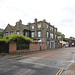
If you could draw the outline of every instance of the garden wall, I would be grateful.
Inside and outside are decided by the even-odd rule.
[[[29,44],[29,49],[21,50],[17,50],[17,44],[15,43],[9,43],[9,53],[14,53],[19,52],[23,52],[35,50],[40,50],[40,43],[33,43]],[[41,49],[45,49],[45,45],[44,43],[41,45]]]

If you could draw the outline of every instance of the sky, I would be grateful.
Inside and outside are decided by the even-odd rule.
[[[16,22],[20,20],[21,19],[23,24],[25,24],[25,25],[29,23],[30,21],[31,23],[35,21],[34,20],[36,17],[38,20],[39,21],[44,19],[52,25],[53,25],[58,28],[58,32],[59,31],[64,34],[65,34],[66,39],[67,38],[71,37],[69,36],[75,37],[75,20],[74,22],[75,18],[75,0],[0,0],[0,28],[6,29],[4,28],[6,27],[8,23],[14,26],[15,26]]]

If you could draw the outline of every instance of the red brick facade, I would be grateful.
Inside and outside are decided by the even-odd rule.
[[[29,44],[29,49],[27,50],[17,50],[17,46],[16,43],[10,43],[9,46],[9,53],[22,52],[24,52],[34,50],[40,50],[40,44],[39,43],[37,44],[32,44],[34,43]],[[41,49],[45,49],[45,44],[44,43],[41,45]]]

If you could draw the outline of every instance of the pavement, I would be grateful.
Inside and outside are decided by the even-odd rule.
[[[25,54],[21,55],[22,54],[15,56],[17,55],[11,56],[12,55],[8,56],[4,56],[3,59],[1,56],[0,63],[0,75],[6,75],[6,73],[8,73],[7,75],[11,75],[9,74],[14,75],[60,75],[58,74],[57,74],[58,72],[62,74],[61,75],[75,75],[75,48],[73,47],[69,48],[64,48],[52,50],[46,50],[42,51],[34,52],[30,54],[24,55]],[[1,67],[1,65],[5,64],[7,60],[8,61],[11,62],[7,65],[7,64]],[[16,66],[19,68],[15,68],[17,70],[13,70],[15,69],[13,68],[10,68],[10,70],[9,67],[14,67],[13,66],[15,67]],[[8,69],[8,71],[5,71],[7,70],[3,68],[9,68]],[[33,69],[35,65],[35,69],[33,71]],[[20,73],[17,74],[18,70]],[[14,73],[14,74],[12,73],[13,71]],[[62,72],[61,70],[62,68]],[[1,63],[2,62],[4,63]],[[8,66],[10,66],[8,67],[7,66]],[[2,68],[4,69],[1,69]]]
[[[75,63],[73,63],[67,70],[67,72],[66,70],[64,75],[75,75]]]

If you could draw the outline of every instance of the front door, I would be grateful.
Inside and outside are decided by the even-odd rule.
[[[50,44],[50,48],[52,48],[53,50],[54,46],[54,41],[51,41]]]

